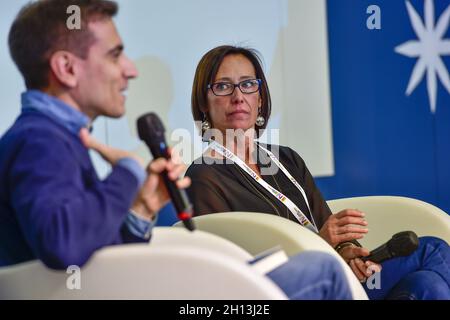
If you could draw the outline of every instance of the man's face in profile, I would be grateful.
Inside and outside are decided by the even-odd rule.
[[[112,20],[108,18],[94,21],[88,25],[95,39],[94,42],[89,49],[87,59],[84,60],[80,59],[78,65],[78,84],[75,90],[77,97],[77,101],[82,111],[94,118],[100,115],[116,118],[122,116],[125,111],[125,103],[126,97],[124,93],[128,86],[128,80],[137,77],[137,71],[132,61],[128,59],[123,52],[123,44],[115,26]]]

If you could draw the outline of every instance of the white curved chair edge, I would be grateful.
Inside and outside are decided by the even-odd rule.
[[[287,254],[290,256],[306,250],[312,250],[325,252],[334,256],[339,262],[345,273],[352,292],[353,298],[357,300],[364,300],[368,298],[363,288],[349,267],[330,245],[313,232],[287,219],[269,214],[265,214],[252,212],[224,212],[194,217],[194,222],[199,229],[218,235],[235,243],[254,255],[277,245],[281,245]],[[179,222],[174,226],[183,227]]]
[[[249,254],[238,247],[234,256],[229,254],[235,246],[222,239],[211,241],[219,243],[218,247],[227,247],[228,253],[220,252],[214,245],[199,247],[197,243],[189,244],[186,235],[182,235],[183,244],[167,244],[161,245],[135,244],[106,247],[96,252],[81,270],[81,290],[69,290],[66,283],[74,279],[64,271],[49,270],[38,260],[0,269],[0,299],[184,299],[255,299],[259,300],[276,299],[286,299],[285,294],[269,279],[257,273],[241,260]],[[213,239],[218,237],[204,233],[200,237]],[[156,231],[161,235],[165,233],[170,233],[176,228],[169,228],[173,230]]]
[[[450,217],[446,212],[431,204],[417,199],[397,196],[365,196],[330,200],[326,202],[334,213],[347,208],[355,208],[366,212],[366,218],[369,223],[369,230],[377,230],[376,234],[370,232],[361,242],[366,245],[370,249],[386,241],[396,232],[408,230],[415,231],[420,236],[435,236],[441,238],[450,244]]]
[[[413,205],[419,208],[425,209],[431,215],[439,219],[450,229],[450,218],[448,213],[437,207],[427,202],[418,199],[406,197],[398,196],[362,196],[356,197],[343,198],[328,200],[327,204],[332,206],[334,208],[340,208],[345,209],[347,204],[352,202],[354,203],[361,204],[363,203],[376,205],[382,203],[397,205],[402,203],[409,206]]]
[[[183,245],[189,245],[198,248],[202,248],[210,250],[217,250],[226,255],[246,263],[248,261],[254,257],[251,254],[239,246],[232,242],[216,235],[200,230],[196,230],[192,232],[184,228],[162,227],[155,227],[152,231],[152,236],[149,245],[152,247],[161,247]]]

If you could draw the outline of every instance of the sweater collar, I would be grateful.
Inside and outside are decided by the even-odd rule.
[[[35,111],[42,113],[63,126],[72,133],[78,136],[80,129],[84,127],[90,128],[90,119],[86,115],[70,106],[59,99],[37,90],[29,90],[21,94],[21,98],[22,108],[22,112]]]

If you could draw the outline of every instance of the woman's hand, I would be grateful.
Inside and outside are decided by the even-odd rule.
[[[368,231],[367,227],[367,223],[364,219],[364,213],[355,209],[346,209],[336,214],[331,215],[319,231],[319,235],[334,248],[340,243],[343,242],[363,238]]]
[[[382,266],[371,261],[364,262],[360,257],[369,256],[369,251],[365,248],[358,247],[354,245],[350,245],[343,248],[338,252],[342,257],[349,265],[357,278],[361,282],[363,282],[375,272],[381,271]]]

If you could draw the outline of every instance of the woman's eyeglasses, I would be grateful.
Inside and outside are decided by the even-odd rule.
[[[261,83],[261,79],[247,79],[249,80],[244,80],[236,84],[229,82],[219,82],[207,85],[207,88],[212,90],[213,93],[217,96],[227,96],[232,94],[237,86],[243,94],[249,94],[257,92],[259,90]]]

